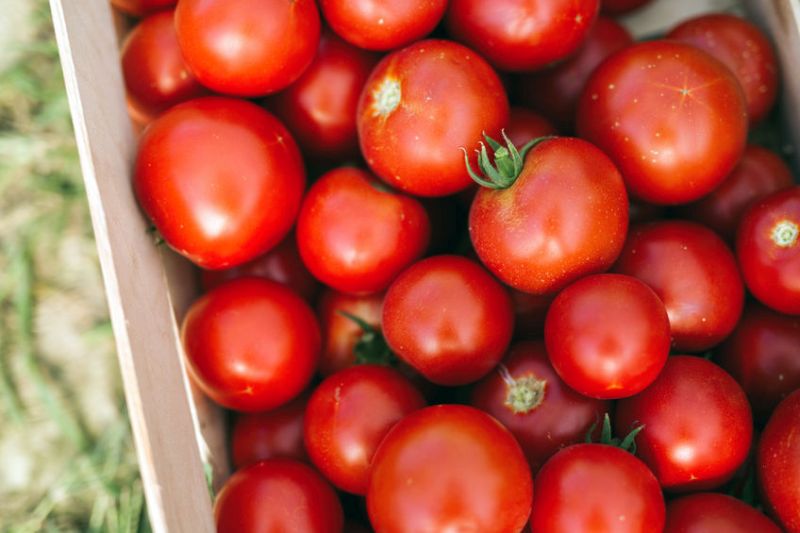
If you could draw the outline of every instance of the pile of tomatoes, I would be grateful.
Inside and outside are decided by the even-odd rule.
[[[364,0],[111,0],[117,7],[142,19],[127,37],[121,53],[131,113],[143,128],[132,181],[139,203],[166,244],[200,267],[203,291],[183,319],[182,337],[191,378],[213,400],[236,413],[230,445],[236,470],[215,499],[218,531],[475,533],[558,532],[800,532],[800,189],[778,153],[748,143],[748,133],[771,113],[778,89],[777,61],[770,41],[754,24],[731,14],[712,14],[686,20],[659,39],[638,43],[611,15],[638,8],[640,0]]]

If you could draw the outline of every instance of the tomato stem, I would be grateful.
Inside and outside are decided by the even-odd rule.
[[[519,176],[524,166],[525,157],[529,151],[542,142],[554,138],[550,136],[541,137],[529,141],[519,151],[504,131],[501,131],[505,147],[485,133],[483,135],[486,143],[480,141],[480,150],[476,150],[478,167],[484,178],[473,170],[466,149],[462,147],[468,173],[473,180],[480,185],[492,189],[504,189],[510,187]],[[486,144],[492,149],[492,156],[490,157]]]
[[[342,310],[337,310],[338,313],[352,321],[360,327],[362,332],[353,349],[356,364],[379,364],[387,366],[395,366],[398,360],[389,347],[381,331],[361,318],[346,311]]]
[[[504,403],[514,414],[525,414],[537,408],[544,401],[547,383],[545,380],[539,379],[532,373],[526,375],[519,378],[512,377],[506,366],[502,364],[498,364],[497,370],[507,387],[506,392],[506,399]]]
[[[601,430],[601,434],[599,443],[616,447],[634,454],[636,453],[636,448],[635,437],[646,427],[642,425],[635,427],[622,439],[613,436],[609,414],[605,412]],[[594,442],[592,436],[597,426],[597,421],[590,428],[586,436],[586,442],[590,443]]]

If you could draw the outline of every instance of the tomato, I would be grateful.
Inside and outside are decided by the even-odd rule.
[[[375,530],[383,533],[465,531],[488,533],[517,532],[523,528],[530,514],[533,485],[525,457],[511,434],[497,421],[477,409],[459,405],[439,405],[419,410],[407,416],[392,428],[379,447],[373,460],[372,475],[367,495],[367,504],[370,520]]]
[[[619,448],[602,444],[576,444],[557,453],[544,465],[535,478],[536,491],[531,518],[531,530],[535,532],[562,533],[584,532],[603,533],[652,533],[662,531],[665,519],[665,503],[658,483],[653,475],[642,462],[630,453]]]
[[[305,421],[305,444],[309,455],[314,464],[334,485],[343,490],[360,495],[366,494],[370,473],[370,465],[376,449],[389,430],[400,420],[410,413],[425,406],[426,402],[418,390],[398,371],[379,365],[358,365],[340,371],[327,378],[315,389],[308,403]]]
[[[749,205],[773,192],[789,187],[793,184],[792,172],[777,153],[754,145],[748,145],[739,163],[730,175],[711,193],[698,201],[687,205],[681,210],[681,214],[714,230],[728,241],[733,242],[741,218]]]
[[[657,222],[633,228],[614,270],[620,273],[636,277],[648,284],[662,300],[669,316],[673,345],[677,350],[699,352],[709,349],[725,339],[731,332],[740,318],[744,300],[744,289],[733,254],[720,238],[704,227],[694,223],[675,220]]]
[[[717,487],[728,481],[747,457],[753,433],[751,412],[746,396],[735,380],[718,366],[702,358],[689,356],[671,356],[656,381],[640,394],[618,401],[616,413],[617,433],[624,433],[634,426],[644,425],[644,429],[636,438],[638,454],[651,469],[665,489],[677,492],[703,490]]]
[[[477,146],[483,132],[496,136],[508,123],[509,109],[504,87],[495,72],[480,56],[459,44],[442,40],[425,40],[390,54],[383,59],[373,71],[365,85],[359,102],[357,123],[361,150],[368,164],[379,177],[394,187],[419,196],[445,196],[466,188],[471,182],[464,164],[463,148],[471,150]]]
[[[749,505],[728,495],[715,493],[699,493],[680,498],[672,501],[667,505],[667,518],[664,533],[711,533],[715,532],[736,533],[781,533],[780,529],[768,518]]]
[[[583,441],[593,424],[597,423],[610,408],[610,402],[584,397],[570,389],[558,376],[549,361],[544,345],[541,341],[529,341],[516,344],[495,370],[474,385],[471,394],[470,404],[494,416],[512,433],[521,446],[534,475],[546,460],[563,447]]]
[[[361,327],[352,320],[341,313],[345,312],[357,317],[372,326],[380,330],[383,298],[383,294],[354,296],[328,289],[321,296],[318,305],[318,315],[321,328],[323,343],[322,353],[319,368],[320,373],[324,376],[330,375],[340,370],[353,365],[356,361],[354,350],[356,344],[364,333]]]
[[[800,216],[800,187],[795,186],[772,194],[755,203],[745,213],[740,224],[736,244],[737,257],[747,287],[758,300],[775,310],[785,314],[800,315]]]
[[[535,0],[497,0],[490,2],[479,0],[451,0],[446,17],[447,28],[450,34],[482,54],[495,66],[502,70],[516,71],[533,70],[566,57],[579,48],[597,17],[600,0],[550,0],[546,2]]]
[[[285,127],[270,114],[252,103],[228,98],[208,97],[179,104],[154,121],[141,137],[133,178],[136,195],[141,206],[165,240],[171,247],[201,267],[215,269],[231,267],[251,260],[272,248],[289,232],[298,211],[305,184],[305,172],[299,150]]]
[[[670,324],[664,305],[655,292],[644,283],[633,277],[616,274],[599,274],[582,278],[559,293],[548,310],[545,325],[545,340],[550,360],[559,376],[573,389],[586,396],[607,399],[622,398],[638,393],[654,381],[666,362],[670,348]]]
[[[693,201],[710,192],[733,170],[745,147],[748,125],[746,105],[742,90],[733,74],[721,63],[701,50],[683,43],[656,40],[631,46],[611,56],[597,68],[587,83],[578,104],[577,129],[579,135],[596,144],[607,153],[618,166],[632,195],[648,202],[660,204],[678,204]]]
[[[800,429],[800,391],[796,391],[781,402],[775,410],[762,434],[757,454],[757,472],[765,503],[788,533],[800,533],[800,439],[797,434]]]
[[[363,49],[385,51],[405,46],[424,37],[434,29],[443,16],[447,5],[447,0],[320,0],[320,6],[326,20],[337,34],[347,41]]]
[[[140,17],[154,13],[161,10],[165,10],[174,7],[178,0],[111,0],[112,5],[125,13],[135,16]]]
[[[215,520],[218,533],[253,533],[269,531],[302,531],[306,533],[342,533],[344,522],[342,507],[335,492],[321,476],[308,466],[291,459],[274,459],[257,463],[234,473],[217,496],[214,508]]]
[[[288,2],[281,0],[181,0],[176,8],[175,25],[180,46],[186,60],[195,76],[205,85],[218,92],[240,96],[260,96],[280,90],[297,80],[312,61],[317,51],[320,35],[320,18],[314,0],[295,0]]]
[[[297,241],[299,251],[304,263],[315,277],[335,289],[350,293],[371,293],[384,290],[404,268],[422,256],[428,246],[430,235],[430,226],[426,211],[418,200],[389,190],[366,171],[351,167],[341,167],[328,172],[312,185],[303,202],[297,224]]]
[[[320,349],[320,333],[314,314],[303,300],[281,284],[257,278],[240,278],[219,286],[194,302],[184,318],[181,335],[186,352],[188,369],[202,390],[216,402],[231,409],[252,412],[275,408],[297,396],[310,381],[316,368]]]
[[[243,413],[237,415],[231,434],[231,449],[233,464],[236,469],[264,460],[281,457],[306,461],[307,457],[303,441],[303,424],[305,408],[308,401],[307,395],[301,395],[290,402],[273,410],[255,413]]]
[[[536,295],[523,292],[514,289],[510,289],[510,293],[514,307],[515,321],[515,329],[514,334],[516,338],[523,339],[536,339],[543,337],[545,319],[547,311],[554,297],[551,295]]]
[[[751,123],[759,121],[765,117],[776,101],[778,86],[778,62],[771,44],[766,35],[754,24],[737,16],[721,13],[714,13],[700,16],[684,21],[668,33],[666,38],[684,42],[702,49],[721,61],[735,74],[743,89],[746,98],[748,115]]]
[[[511,339],[513,328],[513,311],[510,297],[503,287],[475,262],[461,257],[444,255],[425,259],[414,264],[401,274],[390,287],[384,299],[382,322],[386,341],[395,354],[432,382],[442,385],[460,385],[475,381],[487,373],[500,361]]]
[[[134,118],[140,122],[147,123],[170,107],[184,101],[205,95],[208,91],[192,75],[183,59],[176,37],[173,21],[173,10],[154,14],[141,21],[126,37],[121,50],[121,61],[127,92],[128,105]]]
[[[539,72],[524,74],[520,77],[518,91],[522,102],[540,112],[553,121],[564,131],[570,131],[574,128],[575,114],[578,100],[587,81],[599,64],[609,56],[633,43],[633,38],[626,28],[612,19],[605,17],[599,17],[588,33],[585,40],[577,52],[562,62],[548,69]]]
[[[294,83],[270,99],[269,106],[284,122],[297,140],[306,155],[334,159],[341,159],[358,156],[358,144],[356,122],[356,111],[361,91],[372,69],[378,61],[376,56],[346,43],[330,32],[323,32],[318,51],[312,63]]]
[[[546,119],[532,111],[519,107],[512,107],[510,113],[510,120],[505,132],[509,139],[517,146],[521,146],[534,139],[545,136],[556,135],[557,131]]]
[[[511,287],[534,294],[554,293],[573,281],[585,275],[606,270],[616,259],[624,243],[628,219],[628,202],[621,176],[612,162],[599,150],[587,142],[573,138],[557,138],[541,142],[530,151],[521,172],[511,184],[494,189],[483,187],[477,193],[471,207],[469,219],[469,231],[476,253],[491,272]]]
[[[651,0],[601,0],[601,7],[603,13],[616,15],[628,12],[639,8],[651,2]]]

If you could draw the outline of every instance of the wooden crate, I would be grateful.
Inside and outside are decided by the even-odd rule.
[[[218,488],[229,472],[224,419],[222,412],[190,386],[184,370],[177,324],[197,291],[190,264],[162,247],[156,247],[147,231],[147,224],[137,206],[129,180],[137,144],[127,113],[114,24],[108,0],[50,0],[86,189],[112,321],[127,402],[153,531],[198,533],[213,532],[212,504],[204,474],[204,465],[211,465],[214,485]],[[790,147],[800,141],[800,73],[795,67],[800,59],[800,3],[796,0],[661,0],[625,20],[639,34],[651,35],[692,14],[717,9],[744,9],[773,35],[783,69],[783,107]]]

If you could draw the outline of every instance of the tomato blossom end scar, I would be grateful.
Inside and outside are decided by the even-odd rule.
[[[377,88],[372,91],[373,104],[372,105],[373,116],[387,116],[393,112],[399,105],[401,98],[401,86],[399,80],[391,77],[386,77],[380,83]]]
[[[797,242],[800,231],[798,224],[792,221],[784,219],[776,223],[773,227],[770,237],[775,245],[782,248],[794,247]]]

